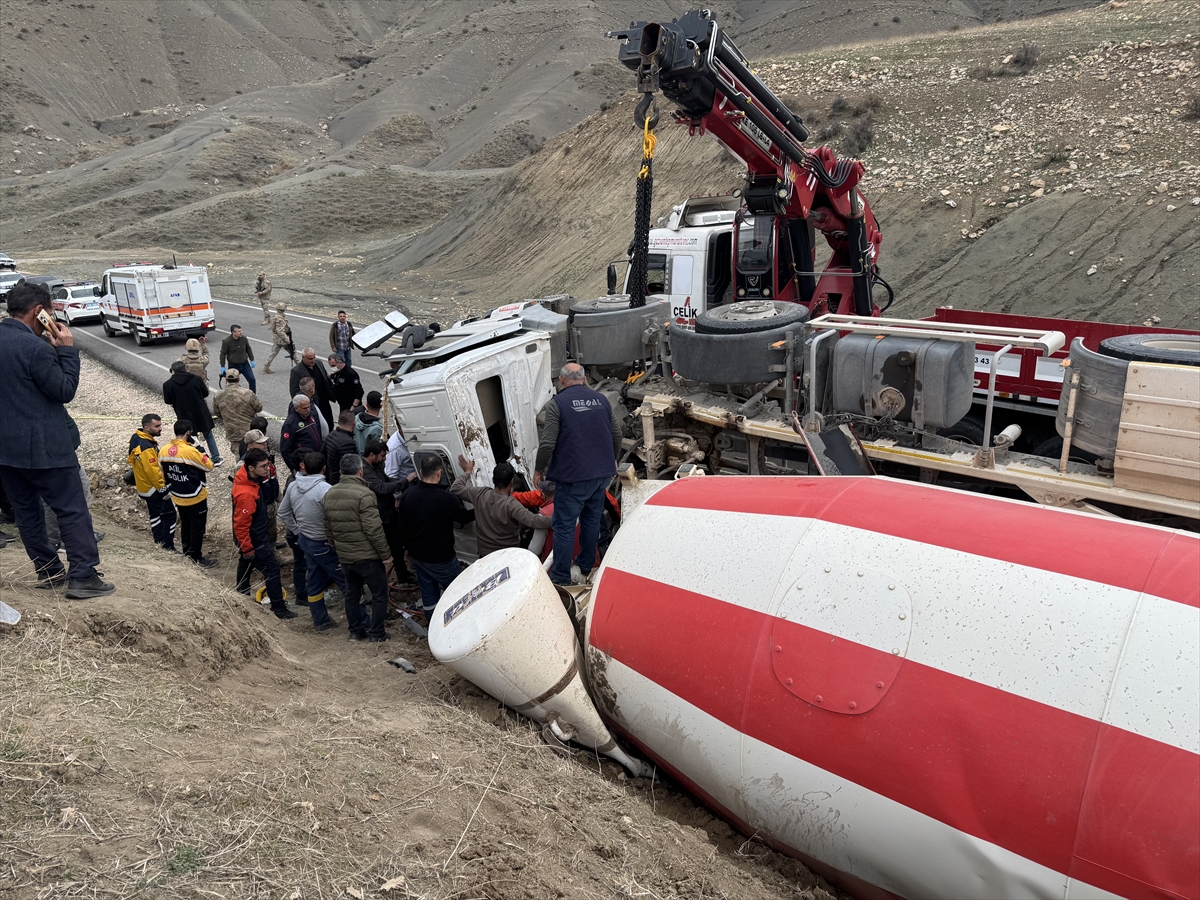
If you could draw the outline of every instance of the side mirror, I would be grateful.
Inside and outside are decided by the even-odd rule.
[[[613,295],[617,293],[617,269],[615,263],[609,263],[607,270],[607,291],[608,295]]]
[[[102,297],[102,292],[99,286],[95,286],[93,289],[93,295],[96,297]]]

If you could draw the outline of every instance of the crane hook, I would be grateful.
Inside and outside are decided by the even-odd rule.
[[[652,131],[657,127],[659,120],[659,112],[656,100],[653,93],[644,93],[642,100],[637,105],[634,112],[634,123],[637,128],[642,129],[646,127],[647,118],[649,118],[649,127]]]

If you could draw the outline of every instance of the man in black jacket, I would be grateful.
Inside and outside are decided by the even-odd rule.
[[[360,406],[363,396],[363,391],[360,377],[356,371],[336,353],[328,356],[328,362],[331,369],[330,379],[334,398],[338,404],[341,412]]]
[[[309,398],[300,393],[293,397],[291,410],[281,429],[280,454],[284,462],[293,473],[299,470],[299,463],[304,454],[311,451],[322,452],[322,444],[319,425],[315,416]]]
[[[178,360],[170,365],[171,376],[162,386],[164,402],[173,407],[177,420],[185,420],[191,423],[194,433],[204,435],[214,468],[223,463],[214,433],[214,422],[206,401],[209,391],[203,379],[187,371],[185,363]]]
[[[313,378],[315,389],[314,403],[316,408],[325,420],[328,428],[333,429],[334,420],[330,403],[334,398],[333,389],[328,375],[323,366],[318,363],[314,349],[310,347],[303,350],[301,361],[291,370],[289,391],[293,396],[300,393],[300,379],[307,377]]]
[[[112,593],[116,587],[103,581],[96,570],[100,557],[81,481],[70,428],[74,427],[64,405],[74,398],[80,380],[80,358],[69,329],[61,324],[48,332],[36,316],[43,309],[52,316],[50,293],[43,287],[21,282],[7,296],[8,318],[0,321],[0,380],[5,394],[0,405],[0,476],[27,553],[34,564],[41,586],[57,588],[65,584],[68,599],[88,599]],[[66,572],[47,534],[42,499],[50,506],[59,520],[70,569]]]
[[[349,410],[343,410],[339,415],[337,422],[337,427],[330,432],[324,444],[324,450],[326,458],[326,479],[332,485],[337,484],[340,478],[340,461],[343,456],[358,453],[353,436],[355,423],[355,414]]]
[[[367,485],[377,496],[380,516],[387,542],[390,549],[397,582],[411,584],[414,580],[405,563],[405,549],[397,507],[401,493],[408,488],[410,482],[408,478],[389,479],[384,467],[388,446],[378,439],[370,439],[365,448],[363,473]]]
[[[422,455],[419,465],[419,478],[402,496],[399,511],[404,542],[413,561],[425,615],[430,621],[442,592],[461,571],[454,544],[454,525],[474,522],[474,512],[467,510],[461,501],[442,487],[444,464],[436,454]]]

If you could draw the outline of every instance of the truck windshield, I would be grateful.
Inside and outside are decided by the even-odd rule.
[[[647,257],[647,292],[651,294],[660,293],[666,293],[667,287],[667,254],[651,253]],[[624,287],[625,292],[629,293],[629,276],[632,269],[627,269]]]
[[[748,274],[762,274],[770,271],[772,263],[772,243],[774,220],[771,216],[755,216],[744,219],[738,228],[737,267],[739,273]]]

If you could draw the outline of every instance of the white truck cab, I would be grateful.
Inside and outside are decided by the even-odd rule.
[[[184,338],[197,337],[216,328],[215,317],[206,268],[196,266],[167,266],[142,264],[116,267],[105,271],[101,284],[102,325],[109,338],[120,333],[130,333],[139,346],[170,338]]]
[[[694,324],[696,315],[707,308],[732,301],[731,269],[733,224],[742,200],[730,194],[691,197],[674,207],[662,226],[649,231],[648,294],[664,296],[670,301],[672,321],[682,324]],[[609,294],[616,294],[618,262],[609,265]],[[622,290],[628,294],[629,271],[627,266]]]

